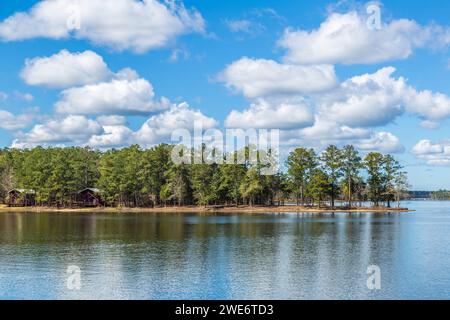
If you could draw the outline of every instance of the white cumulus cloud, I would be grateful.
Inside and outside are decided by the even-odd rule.
[[[421,140],[415,145],[411,151],[414,154],[419,156],[422,155],[438,154],[443,153],[444,149],[443,145],[439,144],[434,144],[429,140]]]
[[[248,109],[241,111],[233,110],[227,117],[225,121],[225,126],[229,128],[268,128],[281,129],[298,128],[310,126],[314,123],[314,116],[311,109],[303,98],[279,99],[267,99],[259,98]]]
[[[332,121],[319,118],[316,114],[316,119],[313,126],[301,129],[291,130],[282,130],[280,133],[281,145],[288,147],[295,147],[300,145],[306,147],[310,147],[318,149],[322,149],[331,144],[341,146],[348,144],[352,144],[365,152],[374,151],[385,153],[400,153],[404,152],[404,147],[398,137],[389,132],[381,131],[375,131],[364,128],[354,128],[340,125]]]
[[[247,97],[252,98],[278,94],[308,94],[315,93],[330,89],[337,84],[337,80],[333,66],[329,65],[305,66],[282,64],[272,60],[260,59],[252,59],[244,57],[239,60],[232,63],[219,75],[219,80],[223,81],[228,87],[242,93]]]
[[[385,125],[393,121],[398,116],[404,113],[404,103],[403,98],[408,88],[403,78],[397,79],[390,77],[396,69],[387,67],[380,70],[372,74],[367,74],[356,76],[345,81],[336,89],[319,96],[316,100],[320,108],[320,113],[325,117],[334,119],[335,121],[344,125],[362,127],[369,127]]]
[[[56,113],[72,114],[115,115],[129,115],[140,114],[144,115],[165,109],[169,107],[169,100],[163,97],[156,101],[152,84],[145,79],[141,78],[135,70],[129,68],[125,68],[115,73],[110,71],[103,58],[94,52],[88,51],[72,53],[64,49],[58,53],[48,57],[39,57],[27,60],[21,73],[22,77],[28,84],[54,88],[65,88],[60,94],[60,98],[55,104]]]
[[[126,117],[125,116],[113,115],[101,115],[103,116],[98,116],[96,119],[97,122],[104,126],[112,126],[125,125],[127,121]]]
[[[160,101],[154,100],[155,94],[152,85],[146,80],[141,78],[135,79],[134,78],[128,79],[114,79],[108,82],[103,82],[95,84],[72,88],[64,90],[61,94],[60,100],[55,105],[55,109],[57,113],[78,114],[128,115],[139,114],[147,114],[167,108],[169,104],[167,99],[162,97]]]
[[[134,133],[131,129],[123,125],[107,125],[103,127],[103,133],[99,135],[94,135],[90,138],[86,144],[87,145],[93,148],[101,148],[121,147],[129,145],[133,143],[133,139]]]
[[[78,53],[72,53],[66,50],[61,50],[60,52],[49,57],[38,57],[26,60],[25,65],[21,73],[21,77],[28,85],[41,86],[53,88],[64,88],[82,85],[92,84],[106,80],[112,77],[112,73],[108,68],[102,57],[90,50]]]
[[[36,115],[37,110],[29,109],[26,113],[18,115],[14,115],[14,114],[8,111],[4,110],[0,110],[0,128],[8,130],[15,130],[24,128],[28,126],[34,119]]]
[[[204,32],[205,23],[199,11],[186,9],[183,4],[168,1],[162,2],[155,0],[65,0],[44,0],[37,3],[26,12],[18,12],[10,16],[0,23],[0,39],[7,41],[12,41],[36,38],[67,39],[71,37],[88,40],[94,44],[106,46],[118,50],[131,50],[135,52],[145,52],[149,50],[168,46],[179,36],[187,33],[198,32]]]
[[[382,126],[393,122],[398,117],[406,112],[416,115],[422,120],[421,125],[429,128],[436,127],[439,121],[450,117],[450,97],[444,94],[432,92],[428,90],[420,91],[409,85],[405,78],[392,76],[396,69],[392,67],[385,67],[371,74],[365,74],[353,77],[343,82],[335,89],[316,97],[319,113],[324,117],[331,118],[344,125],[360,127],[369,127]]]
[[[400,153],[404,152],[404,147],[401,143],[398,137],[389,132],[380,131],[382,132],[374,132],[370,138],[361,140],[360,141],[356,141],[355,145],[362,150],[369,151],[375,151],[385,153]]]
[[[145,147],[164,142],[169,142],[173,132],[178,129],[186,129],[192,132],[195,124],[200,125],[206,130],[217,127],[219,123],[214,119],[205,115],[200,111],[189,107],[187,103],[182,103],[178,105],[172,105],[170,109],[150,117],[138,130],[134,131],[127,126],[125,117],[117,115],[99,116],[95,120],[82,115],[69,115],[65,117],[52,117],[36,125],[28,132],[19,132],[11,146],[15,148],[29,148],[37,146],[66,146],[70,145],[85,146],[101,149],[124,147],[133,144],[139,144]]]
[[[320,115],[316,114],[314,123],[312,126],[291,132],[290,137],[291,139],[300,138],[304,140],[316,141],[327,144],[339,143],[339,141],[346,141],[369,138],[371,132],[367,129],[361,128],[354,128],[339,124],[334,121],[320,117]]]
[[[429,45],[434,47],[446,45],[450,42],[448,38],[446,29],[436,26],[422,26],[413,20],[401,19],[383,23],[380,30],[367,27],[367,16],[362,15],[355,11],[345,13],[331,13],[317,30],[300,30],[286,29],[283,36],[279,41],[279,45],[288,51],[284,58],[286,62],[304,64],[371,64],[395,60],[405,59],[412,55],[414,49]]]
[[[411,150],[411,153],[419,159],[425,161],[428,165],[437,166],[450,166],[450,142],[449,140],[436,143],[426,139],[423,139],[416,144]]]
[[[97,135],[103,133],[103,127],[95,121],[79,115],[70,115],[64,118],[53,118],[49,119],[43,123],[35,125],[29,132],[20,134],[18,138],[13,141],[12,147],[22,148],[27,147],[33,147],[39,145],[49,145],[69,143],[72,144],[82,144],[93,135]]]
[[[136,133],[135,137],[137,142],[144,145],[151,145],[163,141],[167,141],[175,130],[180,129],[185,129],[191,131],[193,130],[195,124],[200,125],[205,130],[217,127],[219,123],[214,119],[205,115],[199,110],[193,109],[186,103],[182,103],[178,105],[174,105],[168,110],[162,113],[153,116],[148,119]]]

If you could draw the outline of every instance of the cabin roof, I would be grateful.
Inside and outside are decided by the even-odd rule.
[[[35,190],[29,189],[12,189],[7,193],[15,192],[29,194],[34,194],[36,193]]]
[[[80,193],[78,194],[88,191],[90,191],[94,193],[100,193],[101,191],[100,189],[96,188],[87,188],[83,189],[77,192]]]

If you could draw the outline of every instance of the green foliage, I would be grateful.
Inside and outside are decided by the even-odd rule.
[[[399,163],[391,156],[373,152],[367,154],[363,162],[353,146],[347,146],[342,149],[330,145],[319,157],[313,149],[297,148],[288,155],[286,173],[279,172],[273,175],[264,175],[267,165],[260,161],[274,158],[274,154],[257,150],[253,145],[225,157],[223,163],[211,163],[210,159],[217,159],[216,151],[203,146],[197,150],[183,150],[188,158],[205,160],[202,164],[174,164],[171,159],[174,145],[161,144],[152,148],[143,150],[136,145],[118,150],[114,149],[103,152],[81,147],[61,148],[45,148],[39,147],[29,150],[6,149],[0,150],[0,201],[6,201],[9,190],[16,188],[34,190],[37,205],[69,206],[76,203],[78,191],[87,188],[99,188],[105,205],[114,206],[139,207],[165,205],[204,205],[235,204],[265,205],[282,204],[287,200],[306,201],[320,203],[330,200],[333,207],[335,198],[341,195],[351,204],[352,199],[362,201],[367,198],[377,205],[384,201],[389,206],[392,201],[399,200],[408,188],[406,174],[402,172]]]
[[[247,172],[241,184],[240,189],[241,194],[244,198],[249,200],[250,205],[254,205],[256,203],[257,197],[261,195],[263,190],[263,183],[262,178],[258,172],[257,168],[250,168]]]
[[[167,174],[167,178],[169,191],[169,199],[175,201],[179,205],[185,205],[190,203],[192,198],[192,191],[190,175],[189,168],[187,164],[178,164],[180,165],[175,165],[170,168]]]
[[[368,195],[370,200],[376,205],[383,201],[387,201],[387,206],[390,207],[391,202],[399,192],[398,190],[407,187],[405,173],[401,172],[402,166],[390,155],[384,155],[375,152],[371,152],[364,159],[366,169],[367,169],[369,177],[367,182],[368,186]]]
[[[390,207],[390,203],[394,200],[397,193],[396,187],[397,187],[401,177],[400,169],[402,169],[401,165],[390,155],[386,155],[383,157],[384,177],[383,175],[384,189],[384,195],[387,202],[387,206]]]
[[[357,191],[356,185],[359,179],[358,175],[360,170],[363,168],[363,163],[361,158],[357,150],[351,145],[346,145],[342,150],[342,170],[344,175],[343,192],[348,200],[349,207],[353,206],[352,205],[352,194]]]
[[[314,169],[311,175],[311,178],[307,189],[308,195],[312,198],[313,202],[317,199],[319,207],[326,196],[331,195],[332,187],[332,183],[329,177],[323,170],[319,169]]]
[[[307,182],[310,177],[311,173],[317,165],[318,161],[317,155],[313,149],[298,148],[289,154],[287,161],[289,181],[290,188],[294,193],[297,200],[298,205],[300,198],[303,204],[304,203],[305,197],[305,191]]]
[[[382,198],[383,190],[383,174],[382,170],[383,162],[383,155],[379,153],[375,152],[370,152],[372,153],[367,154],[364,160],[365,162],[365,166],[368,172],[368,189],[367,191],[369,199],[378,205]]]
[[[191,175],[192,177],[192,181],[193,195],[198,205],[208,205],[211,201],[215,199],[215,189],[211,188],[213,180],[217,166],[214,164],[194,164],[192,167],[192,171]]]
[[[144,183],[155,204],[158,205],[163,201],[168,201],[164,196],[164,200],[160,197],[162,193],[165,197],[168,191],[167,178],[166,174],[173,165],[171,159],[172,146],[165,144],[161,144],[143,152],[143,167]]]
[[[241,194],[240,187],[241,183],[245,176],[247,170],[245,166],[241,164],[224,164],[220,165],[213,178],[213,183],[212,188],[216,194],[216,200],[221,203],[233,203],[238,206],[240,200],[242,196]]]
[[[15,183],[15,179],[13,167],[13,160],[11,152],[8,150],[1,150],[0,153],[0,201],[6,201],[8,195],[8,191],[14,187]]]
[[[335,146],[331,145],[325,149],[320,158],[321,162],[322,160],[324,170],[328,175],[331,187],[331,206],[334,207],[335,202],[335,198],[338,188],[338,181],[340,177],[342,177],[344,168],[343,161],[343,155],[342,151]]]

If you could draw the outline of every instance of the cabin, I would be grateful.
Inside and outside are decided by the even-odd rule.
[[[34,190],[20,189],[13,189],[8,192],[8,206],[22,207],[33,206],[36,204],[36,193]]]
[[[101,197],[101,190],[100,190],[96,188],[86,188],[77,192],[77,202],[79,206],[86,207],[96,207],[104,205],[104,203]]]

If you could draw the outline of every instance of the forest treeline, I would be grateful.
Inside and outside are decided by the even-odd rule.
[[[450,200],[450,191],[448,190],[439,190],[430,193],[430,198],[433,200]]]
[[[375,152],[368,153],[363,159],[352,145],[341,148],[331,145],[318,155],[313,149],[297,148],[289,154],[283,171],[273,175],[261,175],[262,163],[246,161],[244,163],[230,162],[223,164],[174,164],[171,159],[172,145],[161,144],[150,149],[142,149],[136,145],[121,149],[115,149],[103,152],[81,147],[59,148],[47,148],[37,147],[29,150],[7,149],[0,150],[0,200],[7,201],[8,191],[14,188],[34,190],[37,204],[44,205],[71,206],[74,202],[78,191],[87,188],[98,188],[107,206],[144,207],[166,205],[281,205],[288,201],[305,205],[330,205],[334,207],[336,199],[343,200],[350,207],[357,202],[370,201],[376,206],[383,204],[390,206],[392,201],[399,200],[408,188],[407,178],[398,161],[391,156]]]

